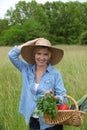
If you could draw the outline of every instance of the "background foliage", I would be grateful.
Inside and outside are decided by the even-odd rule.
[[[38,3],[34,0],[30,1],[32,2],[19,1],[15,6],[15,9],[11,8],[7,10],[6,14],[4,19],[0,19],[0,46],[3,45],[10,45],[19,44],[31,39],[33,39],[39,37],[44,37],[50,40],[54,44],[80,44],[84,45],[87,44],[87,2],[85,2],[81,3],[77,1],[73,2],[68,2],[64,3],[60,1],[54,2],[47,2],[44,4],[40,4]]]

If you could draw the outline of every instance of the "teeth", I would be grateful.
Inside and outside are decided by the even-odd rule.
[[[45,61],[41,61],[39,62],[43,62]]]

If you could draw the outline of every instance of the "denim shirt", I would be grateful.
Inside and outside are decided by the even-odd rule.
[[[37,90],[36,94],[34,90],[36,78],[35,77],[35,71],[36,65],[33,65],[26,62],[19,57],[20,53],[21,53],[19,48],[16,45],[8,54],[8,56],[11,61],[16,68],[21,72],[22,76],[22,91],[19,107],[19,111],[24,117],[27,125],[28,125],[30,118],[31,117],[33,113],[35,108],[36,108],[37,103],[36,101],[38,97],[43,96],[44,96],[44,94],[47,90],[51,90],[54,91],[54,95],[58,96],[59,102],[60,103],[66,102],[65,101],[65,97],[64,99],[63,95],[66,94],[66,89],[64,87],[63,81],[61,75],[58,70],[54,69],[51,65],[52,64],[49,64],[45,72],[41,78],[40,81],[39,85],[37,89]],[[40,126],[41,130],[45,129],[46,128],[51,126],[46,124],[45,124],[42,118],[40,118]]]

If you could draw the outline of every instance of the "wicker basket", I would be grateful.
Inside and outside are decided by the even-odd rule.
[[[43,117],[45,123],[54,125],[55,124],[60,124],[67,125],[78,126],[82,125],[83,121],[83,119],[86,113],[82,111],[79,111],[77,103],[71,96],[67,95],[63,96],[66,97],[71,100],[74,104],[75,106],[75,110],[58,110],[58,113],[56,118],[55,119],[51,119],[51,116],[47,114],[44,114]]]

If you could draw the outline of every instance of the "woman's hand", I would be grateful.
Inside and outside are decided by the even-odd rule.
[[[54,92],[50,90],[48,90],[45,92],[45,96],[50,93],[53,97],[54,96]]]
[[[45,96],[48,96],[46,95],[50,93],[57,102],[59,101],[57,96],[54,96],[54,92],[50,90],[49,90],[45,92]]]
[[[28,41],[23,44],[22,44],[17,47],[21,50],[22,47],[24,46],[31,45],[35,45],[35,44],[38,40],[40,38],[36,38],[36,39]]]
[[[35,44],[38,40],[39,38],[36,39],[28,41],[25,43],[23,44],[26,45],[35,45]]]

